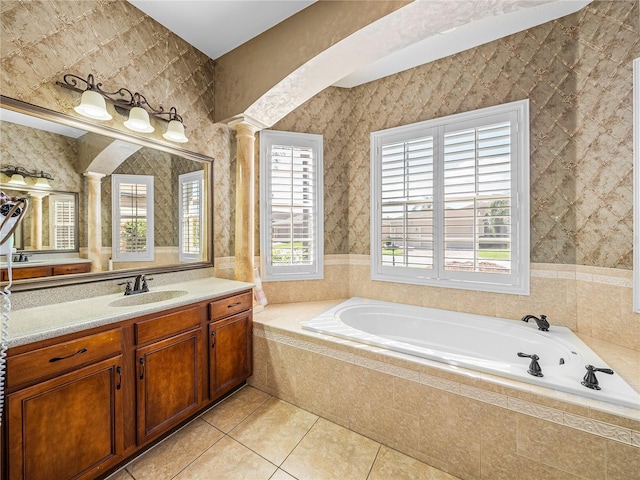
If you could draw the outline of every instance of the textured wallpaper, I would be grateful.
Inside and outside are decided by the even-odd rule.
[[[217,194],[218,190],[229,194],[230,179],[223,177],[232,159],[220,156],[230,154],[229,142],[233,134],[225,127],[213,123],[214,95],[213,61],[124,0],[1,0],[0,5],[1,26],[0,51],[0,92],[4,95],[70,115],[77,115],[73,110],[81,95],[55,85],[66,72],[84,76],[92,72],[108,91],[123,87],[143,93],[152,105],[175,106],[184,119],[189,142],[183,148],[214,157],[222,165],[214,165],[215,218],[213,227],[218,229],[214,251],[216,256],[228,256],[233,248],[230,224],[233,215],[230,198]],[[102,124],[131,133],[122,126],[123,117],[115,114],[113,120]],[[148,135],[161,141],[164,123],[158,122],[156,132]]]
[[[274,129],[324,134],[325,145],[325,254],[369,254],[369,140],[373,131],[526,98],[530,99],[531,189],[531,262],[573,264],[632,269],[632,60],[640,55],[640,20],[639,1],[594,2],[577,13],[443,59],[347,90],[329,88],[313,98],[275,125]]]

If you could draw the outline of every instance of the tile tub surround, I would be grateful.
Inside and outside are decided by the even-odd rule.
[[[452,476],[317,416],[251,387],[245,387],[215,406],[111,476],[108,480],[162,480],[187,478],[212,480],[233,479],[273,480],[322,479],[377,480],[395,479],[456,480]]]
[[[640,410],[621,408],[492,376],[424,360],[301,330],[300,323],[339,303],[332,301],[271,305],[254,317],[254,374],[248,382],[259,389],[323,417],[410,456],[461,478],[478,479],[546,478],[627,479],[640,478]]]
[[[268,301],[272,304],[317,301],[328,299],[347,298],[356,296],[420,306],[514,319],[519,319],[525,314],[546,314],[550,323],[565,326],[580,335],[584,335],[628,349],[640,352],[640,314],[632,312],[632,272],[628,270],[585,266],[535,263],[531,264],[531,290],[529,295],[515,295],[374,281],[370,277],[370,255],[325,255],[325,280],[289,282],[262,282]],[[640,391],[640,363],[636,363],[634,378],[628,381]]]

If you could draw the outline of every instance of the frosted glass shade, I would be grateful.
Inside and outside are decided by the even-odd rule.
[[[171,141],[180,143],[184,143],[188,141],[188,139],[185,135],[184,130],[184,125],[180,122],[176,120],[173,120],[169,122],[166,133],[162,134],[164,138]]]
[[[111,120],[112,116],[107,112],[105,100],[102,95],[95,91],[87,90],[83,92],[80,105],[73,109],[78,113],[86,117],[99,120]]]
[[[46,189],[50,189],[52,188],[47,179],[45,178],[39,177],[41,178],[37,178],[36,183],[35,181],[34,187],[36,187]]]
[[[150,125],[149,116],[147,111],[140,107],[133,107],[129,113],[129,119],[124,122],[125,127],[131,130],[138,132],[146,133],[150,133],[154,131],[154,127]]]
[[[10,185],[14,185],[25,186],[27,185],[23,175],[17,173],[12,175],[10,179],[7,183]]]

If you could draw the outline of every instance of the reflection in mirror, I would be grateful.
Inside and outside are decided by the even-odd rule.
[[[12,196],[29,196],[31,210],[14,237],[14,243],[19,252],[28,254],[28,262],[22,265],[14,264],[15,269],[36,265],[81,262],[91,265],[91,273],[110,277],[125,276],[127,270],[160,272],[212,266],[210,210],[212,194],[211,159],[150,140],[133,137],[79,120],[2,97],[4,108],[0,109],[1,158],[3,166],[13,165],[29,172],[48,172],[50,188],[35,185],[37,179],[26,178],[26,184],[18,187],[9,184],[12,176],[1,174],[0,181],[3,191]],[[25,115],[31,109],[35,115]],[[18,278],[30,278],[26,273]]]
[[[14,234],[14,247],[19,251],[46,253],[61,252],[78,252],[78,193],[72,192],[30,190],[26,187],[22,188],[7,184],[3,181],[0,185],[0,189],[7,195],[13,197],[28,197],[31,206]]]

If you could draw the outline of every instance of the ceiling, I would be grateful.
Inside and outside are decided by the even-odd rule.
[[[427,11],[432,3],[439,24],[451,26],[445,30],[427,35],[419,41],[376,60],[343,78],[333,85],[349,88],[401,71],[418,66],[576,12],[591,2],[591,0],[457,0],[455,8],[447,9],[443,0],[418,0]],[[214,60],[312,4],[315,0],[127,0],[132,4]],[[468,18],[460,14],[460,2],[467,2],[471,5],[483,2],[506,13],[488,15],[481,18]]]

